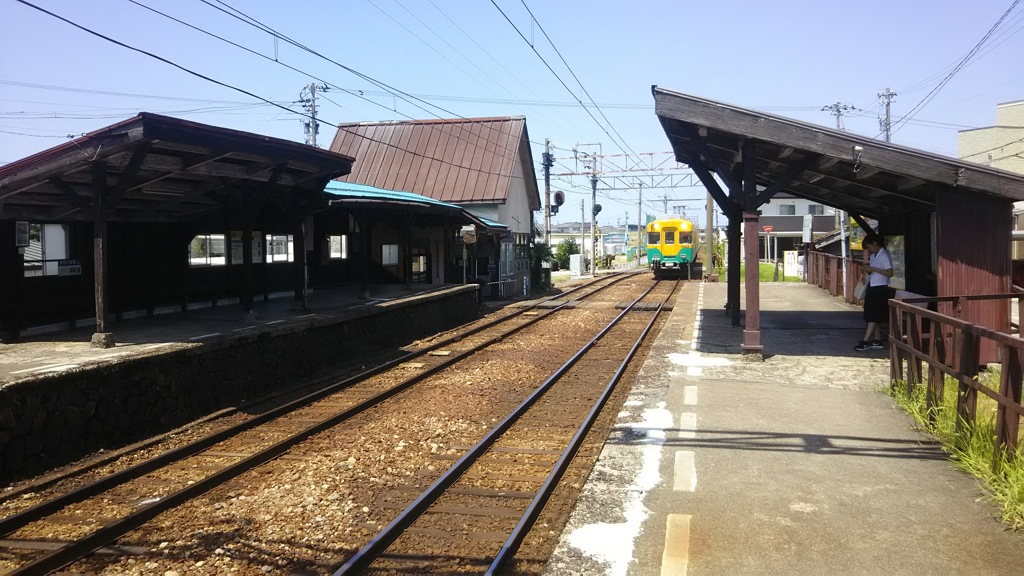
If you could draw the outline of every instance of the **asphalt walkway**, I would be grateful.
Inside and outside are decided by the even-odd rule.
[[[1006,531],[973,478],[955,469],[932,438],[915,431],[912,421],[881,391],[888,381],[887,351],[854,352],[853,347],[864,331],[860,311],[807,284],[761,285],[763,362],[743,361],[739,348],[743,333],[724,315],[725,284],[689,284],[641,372],[548,569],[548,575],[788,575],[867,574],[1019,575],[1024,573],[1024,534]]]

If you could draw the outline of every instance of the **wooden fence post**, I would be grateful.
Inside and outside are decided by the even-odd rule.
[[[996,444],[993,456],[993,470],[998,471],[1001,461],[1000,455],[1004,455],[1007,460],[1014,457],[1017,445],[1020,416],[1016,411],[1010,410],[1001,402],[997,405],[996,420]],[[1000,378],[999,393],[1017,405],[1021,405],[1022,395],[1022,363],[1020,350],[1006,345],[1001,345],[1003,362]]]

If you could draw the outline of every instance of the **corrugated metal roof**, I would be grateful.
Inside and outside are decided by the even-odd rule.
[[[329,150],[356,157],[352,172],[339,180],[391,190],[405,190],[441,201],[459,204],[486,203],[504,203],[508,197],[517,161],[521,164],[531,209],[539,209],[540,201],[524,117],[481,118],[349,123],[340,125]]]
[[[409,192],[397,190],[392,190],[361,184],[345,182],[331,181],[326,185],[324,192],[342,200],[358,201],[365,200],[387,204],[415,204],[447,211],[460,216],[487,229],[498,230],[508,230],[507,226],[489,219],[478,217],[458,206],[421,195]]]

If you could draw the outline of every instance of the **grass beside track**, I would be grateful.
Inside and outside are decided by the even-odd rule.
[[[899,382],[887,391],[903,409],[911,415],[920,427],[934,435],[941,443],[957,467],[975,476],[983,486],[987,500],[994,502],[1000,508],[1002,521],[1013,530],[1024,528],[1024,445],[1019,445],[1012,459],[1000,454],[998,466],[993,468],[993,452],[996,436],[995,418],[996,412],[996,402],[982,394],[978,394],[977,411],[977,422],[973,428],[965,427],[967,431],[957,434],[957,415],[956,410],[957,382],[947,377],[944,386],[943,401],[934,411],[933,421],[929,422],[925,385],[916,385],[908,394],[906,382]],[[979,383],[993,389],[998,389],[999,371],[990,369],[979,376]]]

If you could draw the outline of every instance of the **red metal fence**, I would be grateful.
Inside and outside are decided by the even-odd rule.
[[[1024,314],[1024,294],[1003,294],[897,299],[890,299],[890,374],[892,387],[904,379],[909,393],[917,384],[926,385],[926,404],[929,418],[934,418],[934,410],[943,400],[946,376],[957,382],[956,431],[959,438],[966,438],[977,421],[978,393],[984,394],[996,402],[996,442],[993,455],[993,466],[998,467],[1000,453],[1012,458],[1019,441],[1019,430],[1024,409],[1021,404],[1024,375],[1024,341],[1020,337],[1019,325],[1012,334],[997,331],[928,309],[942,303],[951,303],[954,311],[959,310],[969,301],[1001,299],[1016,299],[1018,314]],[[1001,366],[998,390],[993,390],[978,381],[983,340],[995,344]]]

